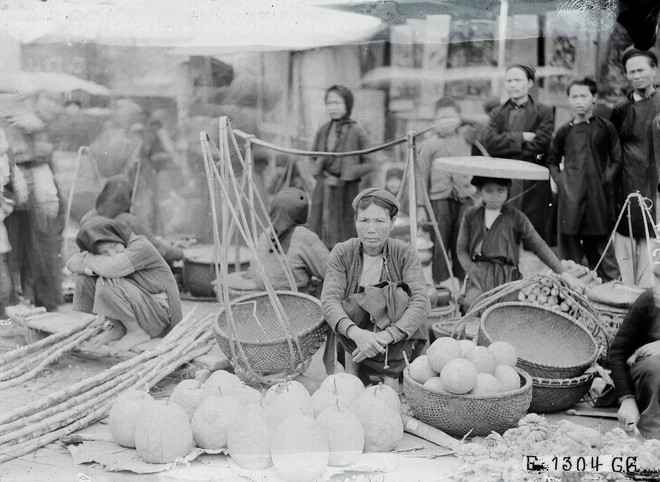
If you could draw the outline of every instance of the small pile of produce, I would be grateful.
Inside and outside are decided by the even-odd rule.
[[[283,479],[293,481],[314,480],[321,476],[328,466],[346,466],[356,462],[364,451],[389,451],[395,449],[403,437],[404,430],[399,397],[394,390],[382,384],[365,388],[357,377],[343,373],[327,377],[313,398],[300,382],[287,380],[270,387],[262,397],[258,391],[246,386],[235,375],[219,370],[203,383],[193,380],[181,380],[167,401],[155,401],[143,390],[129,390],[119,397],[112,408],[109,423],[113,439],[122,446],[135,447],[142,460],[151,463],[167,463],[186,456],[195,446],[214,451],[226,451],[239,466],[252,470],[261,470],[272,466]]]
[[[485,437],[478,437],[458,447],[456,455],[464,464],[453,479],[458,481],[488,480],[509,481],[528,480],[532,473],[528,472],[521,458],[524,455],[555,457],[600,456],[606,455],[626,457],[630,456],[637,457],[637,470],[660,470],[660,441],[656,440],[645,441],[630,437],[621,428],[615,428],[604,434],[596,429],[576,424],[566,420],[551,425],[545,417],[531,413],[521,419],[517,427],[509,429],[502,435],[494,432]],[[585,472],[550,472],[544,473],[560,480],[584,480]],[[608,480],[626,480],[625,474],[602,471],[601,475]]]
[[[554,280],[549,277],[537,278],[534,282],[526,283],[520,290],[518,294],[518,300],[522,302],[528,302],[538,306],[543,306],[555,310],[570,314],[575,316],[579,310],[581,300],[575,298],[574,294],[563,288],[560,280]],[[561,264],[573,263],[572,270],[578,273],[583,273],[581,278],[576,274],[579,279],[583,279],[585,282],[601,280],[599,278],[592,280],[593,272],[591,272],[585,267],[581,265],[577,265],[572,261],[567,261],[563,260]]]
[[[469,395],[486,396],[509,392],[519,389],[521,385],[520,377],[515,367],[517,360],[516,350],[510,343],[502,341],[495,342],[487,347],[478,346],[471,340],[456,340],[447,336],[436,340],[429,348],[426,354],[415,359],[409,366],[409,373],[412,379],[434,392],[455,395]]]

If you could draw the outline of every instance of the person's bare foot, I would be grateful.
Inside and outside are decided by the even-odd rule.
[[[116,352],[127,352],[136,346],[137,346],[150,340],[151,339],[150,335],[143,330],[130,330],[120,339],[111,343],[111,348]]]
[[[113,341],[121,339],[125,335],[127,331],[123,324],[116,320],[109,320],[109,327],[93,338],[89,343],[93,347],[98,348]]]

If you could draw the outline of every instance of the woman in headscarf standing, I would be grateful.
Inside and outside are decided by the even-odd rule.
[[[530,65],[515,64],[507,69],[505,79],[505,86],[508,99],[504,104],[492,110],[488,127],[482,141],[490,156],[526,161],[545,166],[554,130],[554,112],[552,107],[538,102],[528,94],[534,85],[535,71]],[[552,194],[549,180],[547,181],[517,181],[513,183],[511,191],[512,199],[522,193],[513,205],[522,211],[529,219],[535,229],[547,243],[551,237],[551,225],[550,206],[552,202]]]
[[[303,226],[307,220],[309,205],[308,197],[302,190],[295,188],[284,188],[277,193],[273,200],[269,214],[274,231],[268,231],[261,234],[256,244],[257,256],[273,288],[277,290],[289,290],[290,287],[283,262],[280,258],[283,253],[289,265],[298,290],[312,294],[315,289],[312,283],[312,278],[323,280],[329,256],[328,250],[316,233]],[[246,291],[265,290],[263,279],[258,273],[253,262],[251,268],[245,272],[229,273],[227,282],[229,288]],[[281,253],[277,244],[277,239],[282,249]]]
[[[345,351],[346,372],[358,376],[359,366],[363,365],[383,378],[384,383],[399,391],[398,378],[405,367],[404,352],[410,361],[420,354],[428,339],[426,323],[430,308],[424,275],[415,249],[407,243],[389,237],[400,205],[392,194],[382,189],[370,188],[359,193],[353,201],[354,219],[357,236],[335,246],[330,255],[321,300],[324,319],[332,330],[332,335],[328,338],[325,361],[327,369],[335,366],[332,359],[327,358],[335,353],[334,334]]]
[[[361,178],[374,169],[374,162],[371,155],[352,155],[343,157],[325,156],[312,157],[311,170],[317,181],[312,200],[312,215],[310,221],[311,230],[315,231],[330,250],[336,244],[356,236],[355,226],[352,222],[353,211],[350,202],[359,192]],[[370,143],[364,130],[354,120],[350,118],[354,101],[352,92],[343,85],[334,85],[327,89],[325,96],[325,104],[330,120],[317,131],[311,150],[325,152],[344,152],[360,150],[370,147]]]
[[[78,274],[74,296],[74,310],[100,315],[110,322],[111,328],[95,340],[96,345],[113,342],[112,351],[124,352],[141,343],[165,333],[182,319],[180,298],[176,281],[168,265],[153,245],[146,237],[134,234],[127,226],[116,221],[100,217],[93,217],[82,225],[76,237],[76,242],[82,251],[69,259],[67,266],[72,272]]]

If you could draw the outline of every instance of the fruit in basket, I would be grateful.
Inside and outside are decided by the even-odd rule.
[[[310,481],[317,480],[323,473],[328,465],[330,454],[328,441],[324,431],[313,419],[304,415],[293,415],[284,419],[274,434],[271,443],[271,453],[273,464],[278,474],[287,481]]]
[[[500,383],[501,392],[505,393],[512,391],[517,390],[521,387],[520,377],[517,371],[512,367],[508,365],[498,365],[495,370],[494,375]]]
[[[309,417],[314,417],[314,410],[312,398],[306,388],[299,382],[291,380],[279,383],[269,388],[264,397],[264,406],[269,410],[273,429],[276,429],[280,422],[290,415],[299,414],[303,414]]]
[[[317,416],[322,412],[329,407],[335,407],[348,408],[353,400],[358,396],[364,392],[364,386],[360,379],[350,374],[341,373],[333,375],[327,377],[316,392],[312,396],[312,400],[314,411],[314,415]]]
[[[268,422],[268,414],[266,409],[258,404],[248,404],[230,424],[227,431],[227,445],[229,454],[234,461],[243,468],[251,470],[261,470],[272,466],[271,453],[271,444],[273,433]]]
[[[150,394],[141,390],[128,390],[118,397],[113,404],[108,417],[108,427],[113,439],[116,443],[125,447],[135,448],[135,426],[140,415],[146,403],[154,401]]]
[[[401,403],[398,395],[394,389],[381,383],[377,384],[379,385],[374,385],[367,387],[360,397],[374,397],[379,398],[387,403],[399,413],[401,413]]]
[[[193,433],[193,438],[198,447],[213,450],[218,450],[227,447],[227,433],[228,427],[241,412],[242,404],[240,400],[233,396],[213,396],[204,400],[197,409],[192,419],[191,426]]]
[[[442,337],[435,340],[429,347],[427,351],[427,356],[429,364],[433,370],[439,373],[441,372],[443,368],[449,361],[461,356],[461,347],[455,339],[448,337]]]
[[[192,430],[189,419],[184,409],[180,406],[168,400],[164,402],[147,402],[135,426],[135,446],[138,454],[145,462],[162,464],[172,462],[176,459],[187,455],[194,447]]]
[[[496,360],[492,352],[487,348],[482,346],[478,346],[466,353],[465,359],[473,363],[479,373],[486,373],[493,374],[497,365]]]
[[[170,400],[182,407],[190,420],[192,420],[196,409],[201,404],[203,400],[218,393],[218,390],[213,391],[209,388],[205,386],[198,380],[182,380],[174,389],[170,396]]]
[[[425,387],[431,391],[437,393],[446,394],[450,394],[445,389],[443,385],[442,380],[438,375],[427,380],[424,384]]]
[[[477,346],[476,343],[471,340],[463,339],[465,340],[459,340],[458,343],[461,349],[461,357],[465,358],[466,354]]]
[[[241,379],[237,376],[224,370],[215,370],[204,383],[203,385],[214,393],[218,393],[219,388],[223,394],[228,394],[243,387],[244,385]]]
[[[436,377],[437,373],[432,369],[429,363],[427,355],[421,355],[411,362],[409,366],[409,374],[411,378],[421,384],[423,384],[432,377]]]
[[[450,393],[459,395],[467,393],[475,387],[478,373],[477,369],[472,362],[462,358],[457,358],[448,362],[442,370],[440,376],[444,389]]]
[[[324,432],[328,441],[330,454],[328,465],[333,466],[345,466],[357,462],[363,452],[365,441],[364,430],[360,421],[356,415],[350,410],[336,407],[329,407],[322,412],[316,420],[318,424]]]
[[[517,356],[515,347],[511,344],[505,341],[495,341],[488,346],[488,350],[492,353],[495,358],[496,365],[507,365],[513,367],[517,364]]]
[[[470,392],[471,395],[480,396],[487,396],[496,394],[500,392],[500,383],[498,379],[494,376],[490,374],[486,373],[478,373],[475,384],[474,388]]]
[[[363,427],[365,435],[365,452],[387,452],[395,449],[403,437],[404,432],[402,419],[400,414],[386,402],[380,398],[373,396],[361,396],[353,401],[350,408],[357,416]]]

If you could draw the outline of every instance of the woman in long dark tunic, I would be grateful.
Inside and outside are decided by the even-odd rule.
[[[101,217],[93,217],[82,225],[75,240],[83,252],[73,255],[66,265],[72,272],[78,274],[74,296],[74,310],[96,314],[106,318],[112,325],[111,329],[98,337],[95,344],[99,345],[111,342],[113,351],[124,352],[141,343],[165,333],[182,319],[179,291],[176,281],[168,265],[150,241],[144,236],[135,235],[126,225]]]
[[[337,337],[345,352],[346,372],[356,375],[361,364],[383,376],[384,382],[398,391],[398,377],[405,366],[403,352],[411,360],[420,353],[428,339],[428,334],[425,324],[430,309],[425,280],[417,253],[408,243],[389,238],[399,206],[395,197],[384,189],[370,188],[361,192],[352,203],[355,210],[355,225],[358,236],[335,246],[330,255],[321,299],[324,318]],[[332,352],[335,346],[329,337],[328,348]]]
[[[355,228],[352,222],[353,211],[350,202],[359,192],[361,178],[374,169],[372,157],[367,155],[356,156],[334,157],[321,156],[312,158],[311,171],[317,182],[312,199],[312,210],[310,220],[310,228],[316,233],[330,250],[336,244],[356,236]],[[340,85],[333,85],[326,91],[325,98],[326,108],[331,120],[317,131],[311,150],[327,152],[343,152],[361,150],[371,146],[364,130],[350,117],[353,105],[353,93],[347,88]]]

